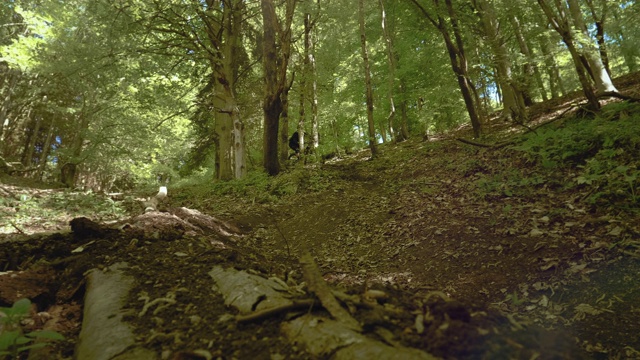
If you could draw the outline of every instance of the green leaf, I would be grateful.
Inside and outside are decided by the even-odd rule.
[[[44,343],[38,343],[30,345],[17,348],[18,353],[28,350],[35,349],[43,348],[49,345],[50,344]]]
[[[1,334],[0,335],[0,351],[5,351],[11,349],[14,345],[16,341],[16,339],[20,337],[22,335],[21,334],[20,330],[16,330],[12,331],[5,331]]]
[[[592,184],[592,180],[590,179],[588,179],[583,176],[579,176],[578,178],[577,176],[576,182],[579,184],[585,184],[590,185]]]
[[[617,166],[615,170],[620,173],[622,174],[626,174],[626,173],[629,169],[629,167],[627,166],[619,165],[621,166]]]
[[[33,331],[25,335],[32,338],[37,338],[55,340],[65,340],[64,336],[55,331],[47,330],[41,330],[37,331]]]
[[[12,309],[14,312],[14,314],[20,315],[24,315],[28,314],[31,306],[31,301],[28,299],[24,298],[17,301],[13,304]]]
[[[19,337],[15,339],[15,344],[18,345],[23,345],[28,343],[34,340],[29,338],[28,338],[24,336],[19,336]]]

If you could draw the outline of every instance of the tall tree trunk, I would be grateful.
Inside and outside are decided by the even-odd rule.
[[[408,122],[407,117],[408,119],[407,108],[407,100],[403,98],[400,104],[401,125],[401,129],[400,134],[402,134],[402,136],[403,140],[407,140],[409,138],[409,134],[407,122]]]
[[[264,137],[263,141],[264,151],[263,165],[268,174],[273,175],[277,175],[280,170],[280,166],[277,155],[277,138],[278,134],[279,118],[282,108],[282,104],[279,92],[277,86],[277,76],[278,72],[277,65],[278,56],[277,58],[276,40],[278,24],[276,15],[274,5],[272,0],[261,0],[261,5],[263,20],[263,29],[264,33],[263,44],[263,63],[265,82],[265,93],[263,102],[264,118]]]
[[[216,110],[215,117],[215,127],[214,125],[216,152],[216,179],[225,181],[233,179],[232,134],[233,121],[227,112],[223,111],[227,106],[227,102],[230,101],[228,97],[222,98],[223,86],[216,84],[216,94],[213,103]]]
[[[605,39],[605,25],[607,18],[608,13],[608,9],[607,4],[605,0],[601,0],[602,12],[600,18],[597,14],[593,0],[585,0],[586,3],[591,13],[594,23],[596,27],[596,38],[601,59],[604,66],[609,76],[612,75],[609,63],[609,58],[606,44]]]
[[[397,141],[394,126],[396,111],[394,97],[395,75],[397,64],[395,52],[393,44],[393,40],[387,25],[387,18],[383,0],[379,0],[379,2],[381,13],[381,26],[383,35],[385,42],[385,47],[387,55],[388,69],[388,89],[387,96],[389,100],[389,105],[390,111],[387,118],[389,131],[392,141]]]
[[[366,40],[365,23],[365,17],[364,0],[358,0],[358,6],[359,10],[358,13],[362,54],[365,76],[366,100],[366,107],[368,123],[368,129],[369,145],[373,158],[377,157],[378,150],[377,150],[375,126],[373,114],[373,94],[371,80],[370,67]]]
[[[566,94],[566,91],[559,75],[559,69],[556,61],[554,56],[551,51],[551,43],[549,37],[544,35],[540,37],[539,42],[540,49],[544,57],[545,69],[549,78],[549,85],[552,97],[553,98],[557,98]]]
[[[585,65],[586,61],[576,48],[569,20],[566,16],[568,10],[563,2],[554,2],[557,12],[556,14],[547,2],[549,0],[537,0],[552,27],[559,33],[563,41],[567,47],[571,55],[584,93],[589,103],[589,108],[593,111],[598,111],[600,108],[600,104],[588,78],[588,70]]]
[[[640,67],[637,60],[638,48],[634,38],[629,39],[627,35],[620,29],[615,35],[616,40],[620,45],[620,50],[622,54],[624,61],[625,66],[627,67],[630,73],[640,70]]]
[[[299,142],[299,146],[304,147],[304,138],[306,118],[306,108],[307,86],[307,76],[306,71],[308,58],[304,55],[302,70],[302,75],[299,83],[300,87],[299,102],[299,113],[298,122],[296,130],[298,132]]]
[[[297,130],[299,138],[300,156],[304,156],[306,146],[305,142],[306,138],[305,136],[306,132],[305,130],[306,118],[306,105],[311,96],[309,81],[311,81],[311,46],[312,48],[311,39],[311,33],[312,29],[311,16],[309,12],[305,12],[304,15],[304,37],[303,35],[304,45],[303,63],[300,95],[300,108],[299,113],[300,115]],[[313,113],[311,115],[313,119]]]
[[[317,157],[318,155],[316,150],[319,145],[319,135],[318,112],[318,102],[317,79],[317,71],[315,55],[316,36],[312,36],[310,40],[310,47],[309,60],[311,84],[310,92],[311,102],[311,147],[313,150],[313,154]],[[317,31],[316,27],[312,25],[312,35]],[[318,1],[318,7],[319,5],[319,0]]]
[[[239,116],[239,110],[234,96],[232,90],[233,83],[227,80],[228,71],[216,65],[213,76],[216,76],[215,85],[215,91],[212,102],[214,106],[215,125],[214,128],[216,143],[216,178],[220,180],[228,180],[243,177],[244,157],[244,149],[242,136],[243,130],[243,126]]]
[[[284,162],[288,160],[288,142],[289,136],[288,132],[289,124],[289,94],[294,78],[293,75],[289,83],[285,88],[281,96],[282,104],[282,111],[280,117],[280,123],[279,130],[280,134],[279,149],[279,153],[280,161]]]
[[[23,143],[21,154],[21,163],[25,166],[30,165],[31,161],[26,158],[29,156],[33,157],[33,152],[29,151],[35,147],[35,145],[37,132],[39,131],[40,124],[39,120],[37,116],[33,117],[33,119],[31,115],[33,108],[29,108],[26,117],[25,124],[23,128],[23,133],[26,135],[22,137]]]
[[[490,45],[494,55],[494,60],[497,70],[497,79],[503,93],[503,101],[504,107],[502,116],[506,119],[509,119],[519,123],[523,123],[527,121],[526,109],[524,105],[523,95],[519,85],[512,76],[511,63],[505,43],[500,32],[500,24],[492,6],[486,0],[474,0],[474,4],[484,28],[484,32],[489,40]]]
[[[534,88],[532,80],[536,80],[537,91],[544,101],[546,101],[547,97],[538,67],[534,61],[533,56],[522,30],[519,19],[515,16],[511,16],[509,17],[521,54],[525,57],[526,61],[523,67],[523,72],[524,76],[523,83],[526,95],[525,98],[525,104],[529,106],[533,105],[532,89]],[[530,102],[527,102],[526,98],[530,99]]]
[[[398,140],[403,141],[409,139],[408,118],[407,111],[406,88],[405,82],[401,78],[399,88],[401,96],[400,109],[400,130],[397,135]]]
[[[50,152],[51,148],[51,144],[55,135],[55,125],[51,122],[46,140],[45,141],[39,160],[37,173],[36,178],[40,180],[42,179],[42,176],[46,168],[48,156]]]
[[[468,73],[468,65],[464,49],[464,45],[461,32],[458,25],[457,17],[452,5],[451,0],[445,0],[447,15],[446,19],[443,13],[438,12],[437,16],[433,16],[416,0],[409,0],[415,4],[425,17],[443,36],[452,67],[457,79],[466,108],[469,115],[475,138],[480,137],[482,132],[480,118],[478,112],[477,104],[474,99],[473,86]],[[439,0],[433,0],[434,5],[438,6]],[[451,37],[451,32],[453,32],[455,43]],[[451,31],[449,29],[450,25]]]
[[[209,61],[214,92],[211,101],[214,111],[213,116],[215,120],[213,139],[216,148],[215,161],[216,178],[220,180],[229,180],[243,177],[246,173],[246,152],[244,138],[244,127],[236,100],[235,85],[238,69],[237,57],[241,47],[244,0],[225,1],[221,19],[210,18],[207,11],[199,11],[199,16],[205,24],[207,38],[214,51],[209,51]],[[213,0],[206,0],[207,8],[214,8],[220,4]]]
[[[242,47],[242,35],[243,13],[246,6],[244,0],[232,0],[233,11],[230,16],[231,22],[228,26],[230,30],[227,38],[229,43],[227,47],[225,57],[229,57],[225,61],[225,68],[227,73],[231,75],[229,79],[232,98],[226,109],[230,112],[231,121],[233,126],[232,134],[233,150],[234,177],[237,179],[244,177],[247,173],[247,167],[246,163],[247,159],[244,135],[244,124],[242,120],[236,98],[236,93],[235,82],[238,73],[239,67],[237,59]]]
[[[3,150],[5,147],[2,143],[4,139],[5,121],[7,117],[9,110],[12,104],[12,96],[18,76],[15,71],[7,67],[5,71],[7,76],[10,78],[8,84],[6,88],[4,87],[5,83],[3,82],[1,89],[6,94],[2,100],[2,104],[0,106],[0,150]]]
[[[23,154],[22,163],[27,169],[32,166],[35,149],[36,144],[40,131],[42,120],[40,116],[36,115],[34,119],[34,126],[28,138],[29,139],[27,145],[26,150]]]
[[[290,55],[291,37],[291,26],[297,0],[286,0],[286,6],[285,25],[281,26],[277,17],[273,0],[261,0],[261,7],[263,19],[263,68],[265,83],[265,93],[263,103],[264,116],[263,165],[268,174],[275,175],[280,172],[280,165],[278,157],[278,140],[280,115],[283,109],[282,100],[282,95],[287,85],[287,69]],[[279,52],[277,40],[279,32],[280,34]]]
[[[89,118],[83,106],[83,110],[78,114],[76,122],[76,128],[70,148],[68,152],[70,154],[61,163],[61,176],[60,180],[66,187],[71,188],[75,186],[75,183],[78,176],[78,166],[81,161],[80,157],[82,153],[86,132],[89,127]]]
[[[591,70],[591,74],[595,82],[596,88],[598,93],[611,92],[618,92],[613,83],[603,63],[602,59],[594,50],[594,44],[590,41],[590,37],[579,5],[577,0],[567,0],[569,8],[575,26],[580,32],[581,30],[583,36],[578,39],[583,39],[585,43],[580,43],[581,47],[581,51],[579,53],[587,59]]]

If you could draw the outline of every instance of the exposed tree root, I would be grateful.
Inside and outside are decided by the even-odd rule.
[[[305,300],[301,300],[295,301],[293,303],[285,305],[267,309],[246,315],[237,315],[235,318],[237,322],[243,323],[247,323],[255,321],[259,321],[270,317],[291,311],[307,309],[311,309],[314,305],[318,305],[316,301],[312,299]]]
[[[605,92],[599,95],[598,94],[598,98],[607,97],[613,97],[621,99],[626,101],[633,102],[640,102],[640,98],[636,98],[626,95],[622,94],[618,92]]]
[[[332,293],[331,289],[325,281],[310,253],[307,251],[301,256],[300,261],[302,266],[303,276],[308,285],[309,289],[316,295],[325,309],[331,314],[334,319],[355,330],[361,331],[361,327],[358,321],[349,314],[339,303]]]

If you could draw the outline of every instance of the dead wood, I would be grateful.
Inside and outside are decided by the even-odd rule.
[[[486,148],[494,149],[498,149],[512,144],[516,142],[515,139],[495,144],[489,144],[481,143],[473,141],[463,138],[456,138],[456,140],[469,145]]]
[[[331,289],[325,281],[310,253],[307,251],[300,257],[300,262],[302,266],[303,276],[308,285],[309,290],[313,292],[318,298],[323,306],[331,315],[335,319],[345,325],[354,330],[361,331],[361,327],[357,320],[350,315],[339,303],[332,293]]]
[[[456,138],[456,140],[460,141],[460,142],[474,146],[486,148],[493,148],[495,145],[481,143],[473,141],[463,138]]]
[[[295,301],[290,304],[280,306],[271,308],[256,312],[246,315],[237,315],[235,319],[240,323],[247,323],[255,321],[259,321],[267,318],[291,311],[310,309],[315,305],[317,305],[317,301],[310,299],[302,300]]]
[[[598,98],[607,97],[613,97],[621,99],[626,101],[633,102],[640,102],[640,98],[636,98],[616,92],[611,91],[609,92],[605,92],[599,95],[598,94]]]

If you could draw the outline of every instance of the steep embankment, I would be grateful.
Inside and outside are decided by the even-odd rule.
[[[601,120],[554,121],[528,136],[502,148],[479,148],[448,139],[436,139],[430,142],[411,141],[397,146],[383,147],[383,156],[370,162],[366,152],[328,164],[316,170],[300,170],[319,179],[320,190],[296,193],[273,207],[252,240],[253,245],[281,260],[291,260],[300,248],[310,248],[329,281],[345,286],[385,284],[404,290],[413,302],[437,290],[464,303],[489,305],[514,317],[514,326],[544,325],[576,338],[585,351],[638,357],[640,325],[634,319],[635,303],[640,294],[640,266],[637,261],[640,245],[637,189],[639,184],[637,156],[638,107],[606,109]],[[439,355],[442,349],[428,348]]]

